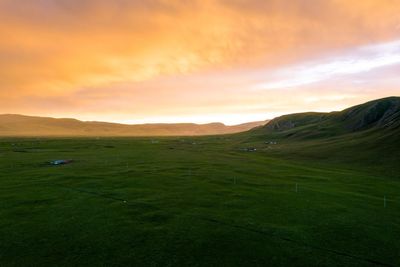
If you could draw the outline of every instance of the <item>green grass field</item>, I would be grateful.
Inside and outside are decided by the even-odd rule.
[[[309,141],[297,142],[283,139],[275,145],[265,145],[266,138],[256,135],[240,135],[186,138],[159,138],[15,139],[5,138],[0,140],[0,266],[400,266],[400,182],[399,168],[396,164],[397,146],[382,146],[390,157],[383,153],[376,157],[377,164],[372,164],[367,144],[358,150],[353,145],[333,146],[334,140],[319,144]],[[61,166],[51,166],[47,162],[55,159],[74,159],[73,163]],[[258,147],[256,152],[243,151],[248,146]]]

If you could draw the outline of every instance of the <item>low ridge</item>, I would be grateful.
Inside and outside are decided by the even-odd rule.
[[[267,121],[260,121],[247,123],[231,126],[224,125],[223,123],[211,123],[205,124],[183,123],[170,124],[166,123],[144,124],[131,125],[114,123],[100,122],[86,122],[73,119],[60,119],[45,117],[39,117],[9,114],[0,115],[0,136],[180,136],[185,136],[227,134],[232,133],[243,132],[258,126],[264,125]]]

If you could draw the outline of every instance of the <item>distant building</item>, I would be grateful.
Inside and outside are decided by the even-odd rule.
[[[266,141],[265,144],[267,144],[274,145],[278,143],[275,141]]]
[[[72,160],[53,160],[55,161],[51,161],[50,164],[53,165],[62,165],[67,164],[72,162]]]

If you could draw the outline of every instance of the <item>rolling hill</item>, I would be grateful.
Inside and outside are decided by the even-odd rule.
[[[288,137],[307,138],[335,136],[354,133],[364,131],[398,131],[400,127],[400,97],[389,97],[372,101],[337,112],[325,113],[312,112],[304,113],[292,114],[279,117],[272,120],[263,127],[256,130],[265,133],[279,133],[283,136]]]
[[[337,112],[323,113],[313,112],[285,115],[272,120],[264,126],[256,128],[245,133],[239,134],[243,139],[242,146],[251,146],[266,151],[271,155],[279,155],[286,158],[303,158],[307,160],[312,159],[318,161],[333,161],[351,165],[359,164],[364,166],[380,168],[380,171],[394,171],[398,169],[397,164],[400,154],[400,97],[390,97],[372,101]],[[272,139],[276,145],[269,144]]]
[[[247,123],[231,126],[227,126],[221,123],[198,124],[190,123],[166,124],[143,124],[131,125],[114,123],[100,122],[86,122],[73,119],[60,119],[44,117],[38,117],[9,114],[0,115],[0,136],[184,136],[226,134],[246,131],[252,128],[265,124],[268,121],[260,121]]]

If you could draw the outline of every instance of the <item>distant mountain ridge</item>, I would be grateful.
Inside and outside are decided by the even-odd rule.
[[[0,115],[0,136],[182,136],[187,135],[189,136],[226,134],[246,131],[258,126],[264,125],[268,121],[259,121],[230,126],[219,123],[197,124],[191,123],[184,123],[170,124],[166,123],[148,124],[132,124],[134,125],[103,122],[87,121],[81,121],[74,119],[65,118],[59,119],[55,118],[30,116],[11,114]]]
[[[10,114],[0,115],[0,136],[189,136],[208,135],[229,134],[243,132],[250,130],[254,133],[265,134],[276,134],[280,137],[301,138],[308,138],[328,137],[369,130],[373,131],[390,130],[391,134],[400,133],[400,97],[387,97],[351,107],[342,111],[326,113],[314,112],[291,114],[278,117],[270,121],[257,121],[231,126],[227,126],[221,123],[196,124],[192,123],[181,123],[173,124],[163,123],[130,125],[114,123],[90,121],[82,121],[66,118],[61,119]]]

